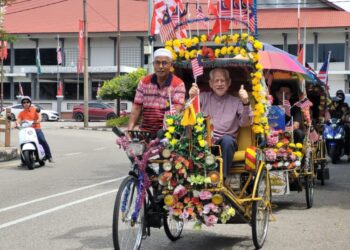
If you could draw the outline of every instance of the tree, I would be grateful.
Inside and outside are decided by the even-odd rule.
[[[141,68],[127,74],[121,75],[112,79],[108,81],[105,81],[99,92],[99,96],[104,99],[115,99],[119,98],[127,100],[133,100],[137,86],[141,78],[143,78],[146,74],[147,73],[145,69]]]

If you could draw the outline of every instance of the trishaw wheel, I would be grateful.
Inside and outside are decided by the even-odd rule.
[[[184,226],[184,222],[182,221],[178,221],[173,218],[171,217],[173,216],[169,216],[167,212],[164,212],[164,218],[163,216],[164,222],[164,229],[167,236],[171,241],[175,241],[179,239],[181,236],[182,231]]]
[[[306,176],[305,179],[305,187],[306,199],[307,207],[308,209],[312,207],[313,205],[314,187],[314,183],[312,177]]]
[[[136,221],[134,222],[132,219],[132,215],[135,210],[135,205],[137,198],[138,194],[137,190],[138,182],[135,177],[128,176],[121,184],[117,193],[114,209],[113,218],[113,230],[112,234],[113,238],[114,249],[119,250],[136,250],[140,248],[141,243],[143,234],[144,224],[144,203],[140,210]]]
[[[267,174],[265,167],[263,167],[258,180],[256,194],[256,198],[261,197],[264,199],[257,201],[252,202],[252,216],[251,220],[252,228],[252,232],[254,245],[256,249],[260,249],[263,245],[265,241],[267,235],[269,220],[270,213],[271,191],[270,180]]]

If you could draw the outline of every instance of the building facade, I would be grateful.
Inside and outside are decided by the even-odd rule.
[[[82,1],[69,1],[63,3],[31,10],[20,3],[7,8],[5,18],[5,28],[7,32],[16,35],[16,40],[9,45],[9,56],[4,62],[5,77],[3,81],[4,95],[4,106],[15,103],[22,87],[24,95],[28,95],[47,109],[58,109],[56,99],[58,84],[62,82],[64,98],[60,108],[63,114],[69,114],[74,104],[83,102],[83,74],[77,74],[78,44],[78,21],[82,16],[83,10]],[[302,1],[300,15],[301,37],[303,42],[304,26],[306,37],[306,61],[317,71],[321,66],[330,49],[332,52],[329,75],[330,93],[334,94],[337,89],[342,89],[349,94],[349,41],[350,13],[326,1],[314,1]],[[97,0],[90,0],[87,9],[88,32],[89,100],[96,100],[97,89],[104,81],[112,79],[117,74],[117,32],[116,1],[106,0],[102,3]],[[151,48],[148,39],[148,1],[120,0],[121,4],[120,14],[121,30],[120,57],[121,67],[121,73],[129,72],[138,67],[149,67],[149,56],[152,49],[162,46],[159,37]],[[258,3],[258,16],[259,40],[276,46],[292,54],[297,54],[297,5],[286,0],[265,0],[262,5]],[[35,64],[38,48],[40,52],[42,71],[39,75]],[[62,65],[57,65],[56,52],[58,45],[63,53],[63,61]],[[194,5],[190,2],[190,11],[194,9]],[[206,4],[203,4],[203,11],[206,12]],[[67,14],[66,8],[73,10]]]

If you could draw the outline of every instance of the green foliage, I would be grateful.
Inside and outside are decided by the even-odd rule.
[[[106,126],[109,127],[113,127],[118,126],[118,127],[122,126],[126,126],[128,124],[129,120],[129,116],[124,116],[120,117],[112,119],[106,121]]]
[[[112,79],[103,83],[103,85],[100,90],[99,95],[104,99],[115,99],[119,97],[119,98],[127,100],[133,100],[135,93],[136,88],[141,78],[143,78],[146,74],[147,73],[145,69],[141,68],[138,69],[130,73],[119,76]]]

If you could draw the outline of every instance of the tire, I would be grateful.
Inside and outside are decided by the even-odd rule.
[[[314,188],[314,184],[312,178],[311,178],[308,176],[306,176],[305,179],[305,187],[306,199],[307,207],[308,209],[312,207],[313,205]]]
[[[46,114],[42,114],[42,121],[44,122],[48,121],[48,115]]]
[[[34,170],[35,161],[34,158],[34,151],[26,150],[27,151],[23,151],[23,159],[25,164],[29,170]]]
[[[163,218],[164,224],[164,230],[168,238],[172,241],[176,241],[176,240],[180,239],[183,230],[184,224],[184,222],[182,221],[177,221],[170,216],[169,216],[167,212],[164,212]]]
[[[336,164],[337,160],[337,156],[336,149],[335,147],[331,147],[329,151],[329,155],[333,164]]]
[[[114,207],[113,220],[112,224],[113,226],[112,233],[113,239],[114,249],[119,250],[132,250],[139,249],[141,244],[145,224],[144,215],[145,215],[144,204],[140,210],[136,223],[134,223],[131,217],[135,209],[135,203],[138,195],[137,190],[138,183],[137,179],[131,176],[124,179],[119,188],[117,194]],[[125,206],[121,203],[125,202]],[[124,206],[124,213],[122,210]]]
[[[11,121],[16,121],[16,117],[12,112],[11,115]]]
[[[78,122],[82,122],[84,119],[84,115],[81,113],[77,113],[74,115],[74,119]]]
[[[107,115],[107,120],[113,119],[117,117],[115,114],[112,113]]]
[[[271,192],[270,180],[267,174],[265,167],[263,167],[259,177],[257,186],[256,195],[258,197],[263,197],[263,200],[257,201],[253,201],[252,206],[252,215],[251,220],[252,230],[253,242],[256,249],[262,248],[266,238],[268,229],[270,212]]]

